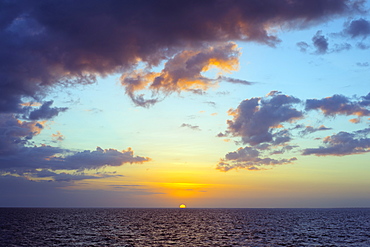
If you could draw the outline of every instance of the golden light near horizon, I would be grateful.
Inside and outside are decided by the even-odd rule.
[[[186,208],[186,205],[184,204],[182,204],[178,207],[181,208]]]

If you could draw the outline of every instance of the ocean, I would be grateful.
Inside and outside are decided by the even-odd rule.
[[[370,246],[370,208],[346,209],[190,209],[174,209],[94,208],[0,208],[0,246],[26,246],[30,247],[53,246],[182,246],[190,247],[197,246],[345,246]]]

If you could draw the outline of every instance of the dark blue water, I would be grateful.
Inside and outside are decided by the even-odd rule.
[[[15,208],[0,208],[0,246],[146,246],[299,246],[370,246],[370,209],[95,209]]]

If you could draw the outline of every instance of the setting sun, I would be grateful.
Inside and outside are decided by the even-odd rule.
[[[186,208],[186,205],[184,204],[182,204],[178,207],[181,208]]]

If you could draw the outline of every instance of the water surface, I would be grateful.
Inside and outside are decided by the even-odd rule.
[[[136,246],[283,246],[370,246],[370,209],[188,209],[122,209],[88,208],[0,208],[0,246]]]

